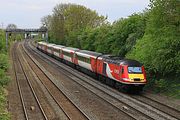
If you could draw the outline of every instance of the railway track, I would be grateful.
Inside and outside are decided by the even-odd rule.
[[[117,100],[119,99],[115,99],[113,98],[112,100],[112,96],[111,96],[108,94],[107,94],[100,89],[96,90],[94,89],[98,89],[95,86],[91,87],[93,86],[88,86],[89,82],[87,85],[87,83],[85,84],[81,81],[83,80],[78,80],[81,79],[80,76],[75,76],[80,79],[77,79],[76,79],[73,74],[69,74],[68,70],[65,68],[63,68],[63,71],[61,71],[64,75],[70,79],[71,79],[82,87],[83,87],[94,94],[95,95],[102,99],[102,100],[106,102],[110,105],[111,105],[116,109],[120,110],[121,111],[128,116],[129,116],[133,119],[137,119],[138,120],[143,119],[143,120],[147,119],[151,119],[150,117],[146,115],[141,112],[141,113],[136,110],[133,108],[129,106],[130,109],[127,110],[126,108],[127,104],[123,103],[124,102]],[[58,63],[55,65],[59,66]],[[68,66],[63,66],[66,67]],[[76,74],[75,71],[74,73]]]
[[[135,113],[133,113],[134,114],[134,116],[130,114],[128,114],[128,112],[124,112],[124,111],[120,110],[116,107],[115,106],[112,106],[113,109],[117,109],[117,111],[119,111],[119,112],[116,112],[120,115],[122,114],[122,116],[124,116],[124,119],[137,119],[136,117],[134,117],[135,116]],[[108,102],[103,100],[105,100],[98,96],[99,101],[101,101],[101,104],[103,102],[107,104],[108,103],[108,106],[110,105],[111,106],[111,104],[110,101]],[[94,93],[93,93],[94,98],[96,96],[96,94],[94,95]],[[96,119],[91,116],[91,119]],[[89,91],[86,87],[86,92],[88,90]],[[138,117],[138,120],[140,117]],[[100,108],[103,109],[103,108]],[[92,93],[91,91],[90,91]],[[123,112],[121,113],[121,112]],[[122,118],[123,119],[123,117]],[[27,47],[26,47],[27,48]],[[36,58],[37,58],[37,57]],[[108,110],[109,111],[109,110]],[[98,111],[97,111],[98,112]],[[121,111],[121,112],[120,111]],[[123,114],[122,113],[123,113]],[[144,117],[143,118],[144,118]],[[117,118],[116,119],[117,119]]]
[[[173,116],[175,118],[180,119],[180,111],[169,106],[153,99],[144,95],[136,95],[132,96],[131,94],[131,97],[143,103],[153,107],[160,111],[165,113],[169,115],[169,116]]]
[[[47,76],[45,68],[44,71],[39,65],[23,47],[22,49],[22,53],[26,58],[30,67],[36,71],[35,75],[36,74],[38,78],[47,90],[48,92],[64,113],[69,120],[78,119],[84,120],[89,118],[79,107],[74,104],[72,100],[68,97],[70,95],[67,95],[65,88],[64,89],[62,85],[60,90],[52,80],[54,78],[48,77],[51,75],[48,75]]]
[[[141,113],[146,115],[144,116],[149,116],[149,120],[150,118],[155,119],[176,119],[174,120],[179,119],[179,112],[178,110],[174,110],[171,108],[170,108],[163,104],[160,104],[165,107],[157,108],[156,104],[161,105],[159,104],[161,103],[153,103],[153,105],[143,102],[143,100],[139,100],[139,99],[131,97],[133,96],[128,96],[118,92],[118,91],[112,89],[99,83],[100,82],[95,81],[91,78],[90,77],[78,72],[78,74],[77,75],[77,70],[71,69],[73,68],[68,67],[68,70],[66,65],[65,67],[60,66],[58,62],[56,60],[56,62],[51,59],[47,57],[46,59],[50,60],[52,62],[58,66],[62,68],[67,71],[66,72],[65,75],[67,75],[67,72],[72,71],[71,74],[72,74],[71,79],[74,79],[75,79],[76,83],[80,78],[81,80],[81,82],[86,82],[86,83],[91,85],[102,92],[103,92],[109,95],[115,99],[120,103],[120,102],[124,101],[125,107],[128,106],[127,109],[131,110],[132,108],[137,109],[138,109],[139,112],[143,111],[143,113]],[[111,91],[111,93],[109,93],[108,94],[107,89]],[[78,79],[76,79],[72,76],[76,76]],[[97,83],[100,87],[98,89],[97,87]],[[90,80],[86,80],[84,79],[92,79]],[[127,103],[127,100],[131,102]],[[81,84],[83,87],[82,83],[78,83]],[[68,77],[70,77],[69,74]],[[118,108],[121,109],[123,109],[122,108]],[[82,78],[83,75],[83,80]],[[116,96],[118,95],[119,97]],[[165,108],[167,109],[162,109]],[[170,111],[172,112],[167,112]],[[112,94],[113,92],[113,96]],[[142,99],[142,97],[140,98]],[[122,107],[122,103],[121,106]],[[114,94],[115,93],[117,94]],[[169,109],[171,110],[168,110]]]
[[[18,48],[18,44],[17,42],[14,46],[13,51],[13,55],[12,55],[14,60],[13,65],[13,66],[15,73],[15,77],[18,88],[19,93],[24,113],[24,119],[29,120],[31,119],[48,120],[46,115],[43,110],[41,105],[33,88],[30,82],[26,72],[23,67],[18,54],[18,49],[15,48]]]

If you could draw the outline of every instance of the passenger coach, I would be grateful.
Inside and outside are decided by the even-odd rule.
[[[54,50],[53,55],[57,58],[63,59],[61,58],[63,58],[62,49],[63,48],[66,46],[58,45],[54,45],[53,48],[53,52]]]
[[[100,80],[105,82],[105,83],[122,89],[128,91],[142,91],[143,87],[147,83],[145,70],[143,65],[139,62],[135,60],[132,60],[119,57],[110,55],[104,55],[101,53],[94,52],[85,50],[81,50],[77,48],[67,47],[60,45],[50,44],[43,42],[38,42],[37,48],[42,51],[50,55],[60,59],[65,63],[66,63],[88,74],[94,76]],[[90,74],[88,73],[92,73],[94,74]]]
[[[85,50],[81,50],[76,52],[75,53],[75,64],[87,69],[93,72],[96,72],[97,70],[97,58],[103,54],[95,52]]]

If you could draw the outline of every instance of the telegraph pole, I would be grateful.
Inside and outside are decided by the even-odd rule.
[[[6,32],[6,49],[8,49],[8,32]]]

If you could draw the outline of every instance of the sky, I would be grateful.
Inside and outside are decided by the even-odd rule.
[[[108,21],[112,22],[119,19],[120,18],[128,17],[130,15],[134,13],[143,12],[144,9],[148,7],[149,1],[150,0],[0,0],[0,28],[4,27],[5,29],[8,24],[13,24],[17,25],[18,28],[38,28],[42,25],[40,21],[42,17],[48,15],[52,14],[52,11],[56,4],[63,3],[73,3],[83,5],[93,10],[96,10],[98,14],[106,16],[107,14],[108,18]]]

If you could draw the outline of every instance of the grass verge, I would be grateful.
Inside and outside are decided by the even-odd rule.
[[[166,78],[169,80],[161,79],[157,80],[153,79],[148,80],[151,82],[145,87],[146,90],[151,91],[156,94],[159,93],[157,94],[162,94],[171,98],[178,99],[180,99],[180,83],[179,78],[173,79],[175,78]]]
[[[6,91],[5,86],[9,83],[10,79],[6,74],[6,72],[8,68],[9,65],[8,60],[8,56],[6,52],[2,53],[0,53],[0,120],[10,120],[10,115],[7,109],[7,92],[4,91]]]

